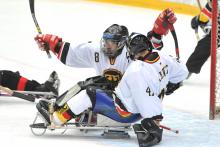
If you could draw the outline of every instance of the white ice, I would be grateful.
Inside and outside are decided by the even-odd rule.
[[[74,41],[78,42],[85,41],[99,41],[103,31],[109,26],[114,23],[126,25],[130,31],[140,32],[145,34],[152,29],[153,23],[160,11],[143,8],[130,7],[73,0],[55,0],[51,1],[47,0],[35,0],[35,7],[36,16],[43,33],[51,33],[62,37],[64,41]],[[61,84],[60,93],[64,92],[78,81],[86,78],[95,75],[94,70],[90,69],[79,69],[67,67],[58,61],[55,57],[48,59],[45,52],[41,52],[34,41],[34,37],[37,32],[30,13],[29,4],[28,0],[0,0],[0,70],[9,70],[18,71],[24,76],[30,79],[34,79],[43,83],[48,77],[53,70],[57,71],[61,80]],[[190,79],[184,82],[184,86],[170,96],[166,96],[163,102],[164,106],[164,117],[163,124],[175,129],[179,129],[180,133],[177,135],[164,129],[163,140],[157,147],[219,147],[220,127],[220,121],[216,120],[212,121],[208,119],[209,103],[210,59],[203,67],[201,73],[197,75],[193,75]],[[100,136],[101,132],[90,132],[86,134],[76,130],[70,130],[62,136],[59,131],[49,132],[45,136],[37,137],[32,134],[29,127],[35,117],[36,109],[34,104],[16,98],[4,97],[0,97],[0,138],[1,146],[29,146],[33,147],[48,146],[64,146],[87,147],[85,146],[98,147],[106,146],[113,147],[133,147],[138,146],[135,134],[130,131],[131,139],[105,139]],[[197,41],[194,32],[190,26],[190,21],[192,16],[177,14],[177,20],[175,27],[179,43],[181,59],[184,63],[193,51]],[[163,38],[164,44],[163,52],[164,51],[175,56],[175,51],[174,42],[170,33]]]

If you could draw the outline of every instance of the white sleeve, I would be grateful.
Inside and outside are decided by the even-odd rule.
[[[69,49],[66,60],[66,62],[65,64],[69,66],[74,67],[89,68],[94,67],[95,46],[94,48],[91,43],[84,43],[74,46],[70,46]]]
[[[174,58],[170,56],[168,56],[169,59],[168,60],[169,64],[168,62],[169,72],[169,81],[172,83],[177,83],[182,81],[185,80],[188,75],[188,71],[186,65],[181,62],[182,61],[177,61],[176,58]]]

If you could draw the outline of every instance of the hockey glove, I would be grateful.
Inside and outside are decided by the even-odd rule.
[[[59,37],[54,35],[48,34],[39,34],[34,38],[38,45],[41,50],[45,51],[46,49],[46,44],[48,44],[50,49],[53,53],[58,54],[62,45],[63,41],[62,43],[62,38]]]
[[[162,139],[162,134],[163,130],[159,128],[157,124],[156,124],[152,118],[145,118],[145,119],[141,121],[141,124],[137,124],[133,125],[134,130],[137,135],[138,142],[140,147],[143,147],[152,146],[159,143]]]
[[[177,19],[172,9],[168,8],[169,9],[165,9],[162,13],[160,13],[156,20],[154,24],[153,31],[154,32],[157,34],[162,35],[166,35],[171,27],[176,21]]]
[[[176,83],[177,84],[169,82],[167,86],[167,89],[165,94],[168,95],[170,95],[171,94],[181,86],[182,86],[182,82]]]
[[[192,29],[194,29],[198,28],[199,24],[198,16],[194,16],[196,17],[193,17],[191,21],[191,25]]]
[[[160,50],[163,48],[163,44],[161,35],[159,35],[152,31],[149,31],[147,34],[148,39],[151,41],[153,49]]]
[[[203,22],[199,20],[199,16],[194,16],[196,17],[193,17],[191,21],[191,25],[192,29],[197,29],[195,28],[201,27],[202,28],[204,32],[208,34],[210,30],[211,24],[209,21],[205,22]]]

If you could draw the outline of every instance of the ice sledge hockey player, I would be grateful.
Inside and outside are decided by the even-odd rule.
[[[132,33],[127,40],[127,48],[131,59],[135,61],[130,64],[118,85],[114,91],[100,89],[94,86],[88,87],[76,95],[68,101],[62,107],[57,107],[53,115],[53,123],[56,125],[61,125],[66,123],[70,120],[77,117],[89,108],[93,111],[99,113],[119,122],[133,123],[141,119],[142,119],[141,124],[135,124],[133,127],[135,132],[136,132],[139,144],[142,147],[154,145],[160,142],[162,138],[162,129],[159,128],[159,122],[163,119],[162,112],[162,99],[165,94],[170,94],[174,91],[179,88],[180,84],[188,76],[188,71],[185,65],[170,56],[158,51],[152,51],[152,44],[146,36],[138,33]],[[45,101],[40,101],[36,106],[38,110],[49,124],[51,123],[48,110],[48,103]]]
[[[192,30],[193,29],[198,29],[198,27],[201,27],[205,34],[203,38],[199,40],[193,52],[188,59],[186,63],[187,69],[188,67],[189,74],[188,78],[190,77],[192,73],[199,74],[201,70],[202,67],[209,57],[210,56],[211,42],[211,25],[212,7],[212,1],[210,0],[206,3],[205,7],[201,10],[200,14],[192,18],[191,23]]]
[[[39,34],[35,37],[35,41],[36,41],[40,49],[45,51],[45,43],[49,44],[50,49],[57,57],[61,62],[68,66],[74,67],[87,68],[93,68],[96,70],[96,74],[105,76],[107,79],[115,83],[115,86],[120,81],[122,76],[127,68],[130,62],[125,44],[127,38],[129,34],[127,27],[123,26],[124,25],[113,24],[106,29],[103,33],[101,40],[100,46],[95,46],[97,45],[90,42],[74,44],[63,41],[60,37],[54,35],[48,34]],[[175,23],[176,19],[174,12],[170,9],[165,9],[155,21],[154,26],[152,30],[149,34],[154,45],[160,48],[162,44],[161,37],[167,34],[170,28],[163,24],[167,22],[171,24]]]
[[[58,93],[60,82],[57,72],[53,71],[50,75],[48,80],[45,82],[41,84],[35,80],[31,80],[27,78],[22,76],[18,71],[16,72],[15,72],[8,70],[0,70],[0,85],[11,89],[12,90],[27,91],[31,91],[48,92],[52,92],[56,95],[58,95]]]
[[[102,75],[106,78],[113,83],[113,87],[115,87],[121,79],[124,73],[131,61],[129,59],[127,50],[125,44],[127,38],[129,34],[128,28],[122,25],[114,24],[106,29],[103,33],[101,40],[100,46],[97,46],[91,42],[83,43],[75,45],[64,41],[59,37],[54,35],[48,34],[44,35],[40,34],[35,37],[35,39],[40,49],[45,50],[45,43],[49,44],[50,49],[57,57],[61,62],[68,66],[75,67],[95,68],[97,75]],[[176,19],[174,12],[170,9],[165,9],[155,21],[153,29],[148,33],[151,40],[154,44],[155,48],[161,49],[163,45],[161,39],[162,35],[166,35],[169,31],[169,27],[163,25],[166,21],[170,24],[175,23]]]

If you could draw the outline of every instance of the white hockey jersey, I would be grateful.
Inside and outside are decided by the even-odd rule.
[[[170,82],[173,83],[177,83],[182,81],[188,76],[188,71],[185,65],[179,62],[175,59],[161,52],[154,52],[144,61],[140,61],[138,60],[131,63],[128,68],[119,84],[116,88],[115,92],[126,108],[129,112],[136,113],[140,113],[143,118],[150,118],[154,116],[162,114],[162,107],[161,100],[159,96],[162,91],[166,89],[166,85]]]
[[[123,48],[122,53],[115,58],[115,59],[107,57],[100,48],[99,46],[95,46],[94,44],[90,43],[84,43],[72,46],[71,47],[69,43],[65,43],[60,52],[58,56],[58,59],[65,64],[72,67],[89,68],[94,68],[96,71],[97,75],[104,75],[108,80],[116,82],[120,81],[131,60],[129,59],[127,51],[125,47]]]

